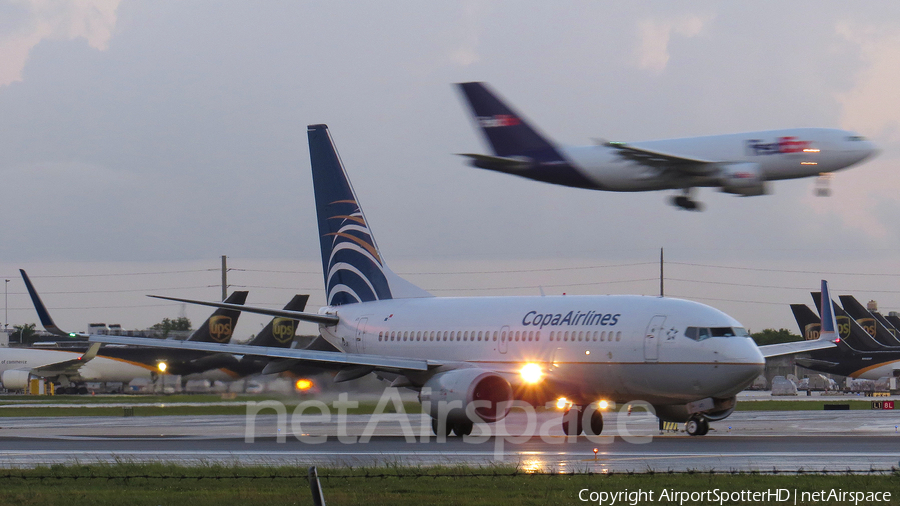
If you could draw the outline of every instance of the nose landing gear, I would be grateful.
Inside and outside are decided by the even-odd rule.
[[[681,195],[671,197],[671,203],[679,208],[692,211],[703,211],[703,204],[692,199],[690,189],[686,189]]]
[[[685,423],[685,431],[692,436],[701,436],[707,434],[709,430],[709,422],[706,417],[699,415],[694,415]]]

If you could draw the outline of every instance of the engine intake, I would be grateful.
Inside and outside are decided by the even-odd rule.
[[[513,396],[512,388],[507,380],[495,373],[475,368],[467,368],[438,373],[431,377],[422,387],[419,397],[421,403],[430,402],[429,413],[435,419],[446,416],[448,422],[453,423],[469,421],[475,422],[482,421],[490,423],[502,419],[507,415]],[[467,410],[480,419],[471,421]],[[468,407],[477,400],[477,404],[472,408]]]
[[[719,182],[720,188],[722,192],[746,196],[754,196],[763,195],[767,193],[761,169],[759,164],[750,162],[744,163],[735,163],[723,165]]]
[[[4,371],[0,377],[0,382],[6,390],[22,390],[27,388],[31,375],[31,370],[16,369],[14,370],[10,370]]]

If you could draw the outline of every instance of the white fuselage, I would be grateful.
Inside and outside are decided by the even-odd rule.
[[[852,132],[835,129],[813,128],[800,128],[628,143],[629,146],[659,153],[723,164],[754,163],[759,165],[762,180],[767,181],[800,178],[841,170],[872,156],[878,151],[873,144]],[[673,178],[671,174],[620,156],[616,149],[602,145],[559,148],[578,171],[602,189],[613,191],[637,191],[660,190],[690,186],[719,186],[719,176],[698,176],[689,181],[679,178]]]
[[[127,382],[137,378],[150,378],[155,369],[149,365],[123,360],[97,356],[80,367],[78,371],[78,375],[82,381],[94,381]],[[76,359],[83,355],[83,351],[52,350],[25,348],[2,348],[0,352],[0,374],[9,370],[28,370],[70,360]]]
[[[541,364],[550,390],[564,397],[587,400],[604,398],[619,401],[642,400],[656,404],[684,403],[708,397],[729,398],[746,387],[762,372],[765,360],[750,337],[716,337],[698,341],[685,336],[686,327],[742,328],[736,320],[710,306],[678,299],[643,296],[551,296],[535,297],[417,298],[374,301],[324,308],[319,312],[340,316],[339,324],[321,328],[323,337],[346,352],[424,359],[449,363],[463,362],[490,370],[506,372],[513,383],[521,366],[530,362]]]

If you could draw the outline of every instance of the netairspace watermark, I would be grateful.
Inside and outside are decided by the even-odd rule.
[[[359,401],[349,400],[348,393],[341,393],[331,406],[319,400],[306,400],[298,404],[288,416],[288,409],[283,402],[271,400],[257,402],[249,400],[245,417],[245,442],[254,443],[256,436],[256,419],[259,414],[270,414],[273,409],[277,416],[277,443],[285,443],[289,432],[299,441],[309,444],[321,444],[327,442],[329,436],[323,434],[313,435],[307,429],[314,424],[336,424],[337,440],[345,444],[368,443],[381,423],[398,424],[402,435],[408,443],[444,442],[448,439],[445,434],[433,435],[431,417],[423,414],[420,427],[414,428],[406,411],[398,388],[386,388],[379,399],[374,410],[360,436],[348,433],[349,417],[348,411],[359,407]],[[493,423],[476,423],[477,430],[461,439],[467,444],[483,444],[494,438],[493,452],[495,460],[503,460],[505,445],[523,443],[537,436],[549,444],[575,443],[579,436],[559,437],[560,418],[553,417],[539,424],[536,408],[526,402],[516,400],[498,404],[497,411],[508,412],[507,416]],[[641,401],[634,401],[622,405],[616,418],[616,434],[625,441],[634,444],[651,443],[656,427],[656,412],[651,404]],[[491,406],[489,401],[475,401],[466,406],[460,401],[439,401],[436,412],[446,421],[449,414],[464,409],[471,419],[478,408]],[[586,433],[581,436],[596,444],[612,444],[616,436],[591,434],[589,429],[591,414],[597,405],[593,404],[583,409],[582,418]],[[512,435],[507,428],[508,416],[518,412],[525,415],[525,428]],[[432,413],[432,401],[422,402],[422,413]]]
[[[805,491],[794,489],[777,488],[758,491],[748,490],[730,491],[719,489],[700,491],[681,491],[674,489],[650,490],[594,491],[582,488],[577,495],[578,501],[604,506],[626,505],[631,506],[659,502],[676,503],[680,505],[707,504],[726,504],[756,502],[770,504],[784,503],[789,504],[816,502],[859,505],[866,504],[890,503],[892,492],[874,492],[846,491],[842,489],[836,489]]]

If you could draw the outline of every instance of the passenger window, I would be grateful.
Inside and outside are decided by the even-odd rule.
[[[619,332],[616,332],[616,341],[620,341],[621,339],[621,331],[617,331]]]
[[[549,340],[551,341],[554,341],[554,333],[555,332],[551,331],[549,336]]]
[[[480,341],[482,340],[483,332],[481,331],[479,331],[477,335],[477,340]]]
[[[534,333],[534,331],[529,331],[528,334],[528,341],[533,341]]]
[[[501,331],[501,340],[504,341],[506,340],[506,331]]]
[[[499,332],[495,331],[493,333],[493,341],[497,341],[498,333]]]
[[[540,341],[540,331],[537,331],[535,335],[535,341]]]
[[[593,341],[595,341],[595,343],[598,339],[598,331],[594,331],[593,334]]]

